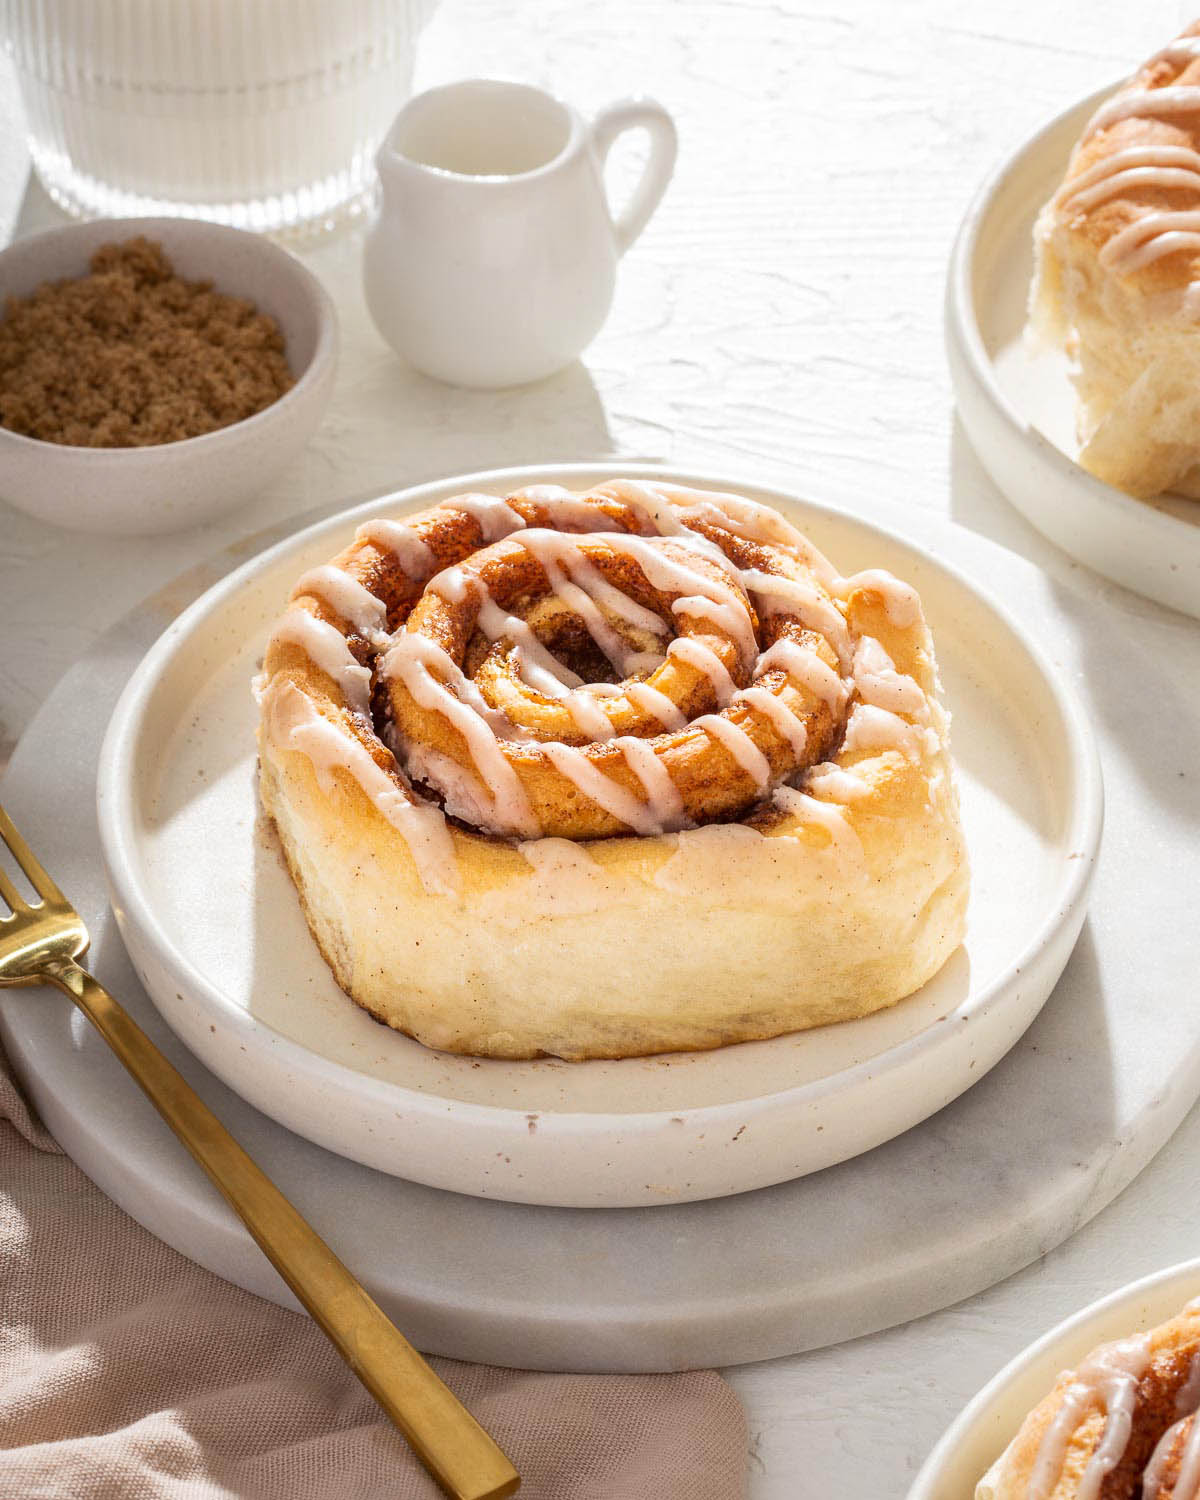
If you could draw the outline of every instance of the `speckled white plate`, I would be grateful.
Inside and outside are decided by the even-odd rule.
[[[947,353],[962,423],[985,469],[1015,507],[1056,545],[1101,574],[1156,601],[1200,618],[1200,502],[1170,495],[1139,501],[1095,478],[1078,465],[1074,396],[1063,351],[1029,349],[1022,339],[1032,267],[1032,230],[1036,215],[1061,180],[1073,145],[1096,106],[1114,90],[1115,84],[1070,107],[1026,140],[983,185],[963,221],[950,263],[946,308]]]
[[[1200,1260],[1189,1260],[1122,1287],[1068,1318],[1019,1354],[985,1386],[949,1427],[920,1470],[910,1490],[907,1500],[973,1500],[976,1484],[1014,1436],[1028,1411],[1051,1389],[1059,1372],[1075,1365],[1097,1344],[1142,1332],[1172,1317],[1200,1292]]]
[[[484,1061],[434,1052],[373,1022],[338,990],[307,932],[291,882],[256,809],[253,705],[248,686],[270,627],[298,574],[341,549],[364,514],[415,511],[465,487],[504,490],[537,480],[587,486],[613,470],[582,466],[502,471],[428,485],[325,521],[271,549],[215,586],[170,627],[135,672],[115,711],[101,755],[98,816],[115,912],[138,973],[166,1020],[194,1053],[237,1093],[292,1130],[358,1162],[430,1185],[515,1201],[583,1206],[648,1204],[722,1196],[794,1178],[855,1155],[904,1131],[954,1098],[998,1061],[1031,1021],[1056,982],[1079,931],[1100,830],[1101,790],[1095,749],[1084,715],[1038,649],[974,586],[926,553],[859,519],[753,485],[736,487],[787,512],[846,572],[881,564],[918,586],[935,634],[949,705],[974,877],[969,937],[938,977],[902,1004],[864,1020],[708,1053],[580,1064]],[[686,483],[735,486],[729,477],[675,474]]]

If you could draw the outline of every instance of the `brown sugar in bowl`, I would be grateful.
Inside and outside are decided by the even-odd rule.
[[[92,255],[103,246],[142,238],[160,245],[180,279],[211,282],[217,291],[246,300],[278,323],[292,382],[289,389],[254,414],[196,436],[138,446],[108,447],[46,441],[0,427],[0,499],[31,515],[68,529],[117,535],[146,535],[182,529],[216,518],[261,490],[306,444],[319,422],[331,392],[337,353],[337,321],[332,302],[318,280],[291,254],[256,234],[202,221],[163,218],[111,220],[69,225],[18,241],[0,253],[0,299],[27,297],[43,283],[87,276]]]

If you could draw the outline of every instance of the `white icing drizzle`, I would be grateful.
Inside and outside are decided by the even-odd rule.
[[[585,844],[558,837],[544,837],[516,844],[517,850],[532,869],[530,897],[532,912],[552,911],[557,915],[586,915],[599,909],[605,902],[607,891],[603,868],[590,854]]]
[[[640,782],[646,794],[647,803],[661,830],[679,830],[689,825],[682,798],[672,779],[666,766],[646,740],[630,736],[621,736],[612,742],[620,749],[630,769]]]
[[[678,659],[706,676],[712,685],[719,706],[723,708],[731,701],[737,689],[732,677],[712,648],[696,637],[681,636],[672,640],[668,647],[667,655]]]
[[[572,581],[583,589],[599,605],[621,620],[654,636],[661,637],[668,633],[669,626],[656,612],[632,599],[604,577],[600,570],[580,551],[568,551],[563,554],[562,563]]]
[[[496,715],[490,719],[479,711],[477,703],[464,702],[433,670],[446,672],[461,693],[468,680],[437,643],[416,632],[400,632],[380,664],[380,673],[387,679],[398,678],[418,705],[442,714],[463,739],[477,771],[492,797],[492,811],[488,823],[489,831],[533,837],[539,828],[520,779],[501,749],[494,724],[497,716],[507,725],[506,716]]]
[[[652,483],[628,479],[613,481],[602,487],[604,492],[627,504],[648,522],[659,535],[682,535],[688,528],[678,514],[678,510],[664,488]]]
[[[348,622],[357,633],[376,645],[387,633],[387,607],[357,579],[343,569],[331,564],[323,564],[303,574],[291,592],[293,600],[306,593],[323,600],[332,611]]]
[[[631,681],[614,689],[614,693],[623,693],[632,705],[655,718],[669,732],[675,732],[687,727],[687,717],[670,697],[646,683]],[[602,684],[587,685],[590,692],[607,684]]]
[[[563,695],[563,704],[577,729],[595,743],[603,743],[613,738],[615,731],[612,722],[592,699],[578,691],[569,691]]]
[[[624,501],[639,512],[663,534],[686,536],[689,521],[713,524],[744,540],[785,548],[803,561],[822,582],[828,584],[836,577],[836,571],[815,546],[774,509],[744,497],[722,492],[698,490],[680,485],[659,485],[641,481],[621,480],[602,486],[602,491]]]
[[[1060,197],[1060,206],[1069,212],[1084,212],[1124,192],[1148,188],[1185,188],[1196,194],[1200,193],[1200,157],[1196,157],[1196,168],[1185,168],[1166,165],[1160,162],[1133,167],[1122,171],[1111,170],[1103,175],[1103,179],[1086,188],[1073,190],[1067,195]],[[1150,151],[1138,150],[1128,154],[1153,155]],[[1111,168],[1115,157],[1101,164]],[[1196,154],[1180,152],[1190,157]]]
[[[574,538],[553,531],[537,529],[528,531],[516,540],[529,551],[543,569],[554,595],[580,618],[597,646],[623,678],[645,670],[654,670],[662,661],[661,655],[642,651],[632,646],[610,622],[589,592],[575,580],[576,576],[586,576],[591,584],[606,583],[598,574],[592,576]],[[654,616],[660,632],[664,629],[663,622]],[[634,602],[621,597],[627,605]]]
[[[755,672],[756,678],[772,670],[781,669],[836,711],[843,706],[848,695],[848,687],[834,670],[820,657],[814,648],[806,646],[785,637],[779,640],[760,656]]]
[[[1029,1479],[1027,1500],[1048,1500],[1060,1476],[1070,1442],[1081,1420],[1097,1403],[1106,1415],[1101,1439],[1085,1467],[1077,1492],[1078,1500],[1095,1500],[1105,1477],[1119,1462],[1131,1433],[1137,1386],[1150,1360],[1150,1340],[1144,1335],[1098,1347],[1073,1373],[1058,1410],[1043,1436]]]
[[[838,805],[821,801],[794,788],[780,785],[773,793],[772,801],[776,807],[798,819],[801,823],[822,828],[829,837],[831,847],[839,854],[861,860],[863,856],[862,842]]]
[[[1200,1420],[1190,1413],[1165,1431],[1156,1447],[1143,1473],[1142,1500],[1161,1500],[1163,1473],[1167,1462],[1175,1448],[1183,1428],[1188,1427],[1179,1456],[1177,1472],[1170,1492],[1172,1500],[1196,1500],[1200,1490]]]
[[[798,760],[803,756],[807,745],[807,729],[804,723],[777,694],[759,686],[752,686],[741,690],[735,696],[734,701],[743,703],[760,713],[769,720],[779,735],[787,741]]]
[[[559,772],[606,812],[628,825],[634,833],[644,836],[654,836],[667,831],[650,803],[641,801],[634,793],[603,774],[587,757],[581,749],[556,742],[541,745],[542,751]]]
[[[1107,240],[1098,255],[1102,266],[1127,274],[1137,270],[1166,255],[1182,250],[1200,250],[1200,210],[1148,212]]]
[[[731,494],[683,490],[677,492],[685,502],[683,513],[688,520],[697,520],[718,526],[744,540],[783,548],[803,562],[826,586],[837,576],[836,571],[820,551],[779,513],[757,502]]]
[[[485,590],[483,594],[476,622],[481,632],[490,643],[506,639],[520,650],[524,674],[522,679],[544,691],[542,684],[549,681],[555,689],[578,687],[582,680],[547,649],[527,622],[504,611]]]
[[[518,491],[516,495],[544,507],[558,531],[582,533],[620,529],[599,507],[560,486],[546,485],[534,485]]]
[[[537,692],[562,703],[576,726],[593,739],[612,739],[612,723],[597,703],[570,691],[583,685],[583,680],[543,645],[528,622],[501,609],[478,578],[456,566],[437,575],[428,586],[452,604],[461,602],[471,590],[481,595],[475,623],[488,640],[508,639],[513,645],[519,679]]]
[[[562,704],[578,729],[596,743],[611,739],[614,733],[611,720],[591,695],[578,691],[574,685],[565,685],[568,674],[580,688],[581,681],[537,642],[538,650],[554,665],[552,670],[545,669],[527,659],[524,650],[519,644],[516,648],[516,657],[520,679],[535,690]]]
[[[1086,211],[1124,192],[1149,188],[1187,189],[1200,198],[1200,154],[1188,148],[1163,143],[1131,146],[1111,154],[1064,184],[1055,197],[1060,209],[1068,213]],[[1171,253],[1200,250],[1200,213],[1183,210],[1150,209],[1105,242],[1099,255],[1101,265],[1120,274],[1130,274]],[[1116,121],[1134,116],[1151,117],[1200,110],[1200,88],[1190,85],[1131,90],[1108,101],[1093,117],[1084,134],[1084,141]],[[1191,46],[1194,38],[1172,45],[1153,59],[1191,60],[1200,53]]]
[[[840,598],[845,599],[856,590],[871,590],[881,595],[885,614],[890,623],[901,629],[911,628],[921,622],[923,617],[920,599],[916,590],[885,569],[871,568],[837,580],[833,592]]]
[[[1083,172],[1062,183],[1056,196],[1060,203],[1065,204],[1073,202],[1092,187],[1137,168],[1148,167],[1183,168],[1200,173],[1200,153],[1185,147],[1161,144],[1126,147],[1100,159]]]
[[[851,662],[859,697],[846,728],[844,749],[895,748],[915,757],[929,734],[899,715],[928,723],[929,707],[919,684],[898,671],[880,643],[865,637],[854,646],[839,599],[858,587],[876,589],[891,622],[904,628],[922,620],[916,591],[880,569],[841,579],[823,556],[778,513],[741,497],[619,480],[595,492],[627,505],[655,536],[631,535],[594,503],[557,486],[531,486],[519,494],[542,509],[556,527],[528,526],[505,498],[489,495],[455,496],[441,506],[473,517],[489,547],[509,537],[539,561],[553,597],[579,617],[623,682],[587,684],[552,655],[529,624],[497,604],[470,565],[444,568],[426,586],[451,605],[479,594],[478,628],[489,641],[509,640],[519,681],[563,706],[583,735],[618,749],[644,796],[605,775],[583,749],[554,741],[538,745],[548,762],[583,794],[638,835],[653,836],[690,827],[682,797],[651,738],[614,736],[612,719],[599,700],[624,699],[672,734],[697,728],[726,750],[762,793],[770,787],[771,763],[745,728],[714,712],[693,721],[665,694],[640,679],[673,657],[709,679],[720,710],[735,701],[769,722],[799,760],[807,747],[806,723],[782,696],[756,684],[740,690],[716,649],[717,637],[733,642],[756,677],[780,667],[795,683],[840,712],[851,688],[812,648],[784,638],[760,655],[746,594],[763,614],[790,613],[827,639],[846,672]],[[329,564],[305,574],[296,591],[312,592],[382,650],[380,675],[401,681],[416,705],[440,713],[466,744],[469,766],[425,746],[408,747],[408,769],[437,785],[448,806],[489,831],[532,839],[521,851],[541,875],[552,862],[528,851],[566,841],[541,839],[525,789],[501,742],[538,738],[492,706],[437,642],[413,630],[386,637],[385,605],[346,572]],[[810,773],[806,792],[779,787],[776,802],[806,822],[822,826],[840,852],[862,849],[838,805],[871,792],[863,778],[828,764]],[[356,663],[339,630],[298,609],[280,625],[280,639],[297,639],[355,705],[368,710],[370,672]],[[637,563],[651,588],[673,596],[672,613],[691,627],[708,621],[712,634],[682,634],[666,642],[670,625],[610,582],[582,548],[597,542]],[[739,566],[688,523],[716,526],[744,541],[779,547],[803,563],[809,576],[797,578]],[[413,580],[429,577],[437,559],[411,525],[381,519],[360,527],[359,538],[393,552]],[[340,732],[311,707],[298,732],[324,757],[337,744],[358,764]],[[412,812],[438,818],[452,854],[443,815],[407,800]],[[358,768],[386,807],[391,805],[378,783],[362,765]],[[667,653],[638,646],[648,636]],[[359,744],[360,755],[392,786]]]
[[[525,527],[525,521],[507,502],[504,497],[473,493],[449,498],[440,502],[439,508],[456,511],[468,515],[479,524],[485,544],[490,545]]]
[[[722,584],[708,575],[689,567],[675,556],[667,554],[653,539],[626,535],[606,536],[604,540],[613,550],[629,556],[637,562],[651,587],[662,591],[706,599],[718,606],[732,607],[722,618],[747,663],[755,658],[757,647],[749,614],[733,583],[740,576],[720,550],[701,537],[690,534],[675,539],[676,546],[691,545],[698,554],[718,563],[729,574],[730,584]]]
[[[573,721],[582,732],[599,741],[611,739],[613,731],[610,719],[593,701],[572,691],[582,686],[582,680],[547,649],[527,622],[508,613],[499,606],[478,577],[454,566],[431,580],[428,588],[451,604],[461,603],[471,591],[481,596],[476,625],[490,642],[506,638],[514,645],[519,679],[540,693],[564,704]]]
[[[690,728],[703,730],[726,749],[740,768],[752,779],[760,792],[766,789],[770,781],[770,764],[767,758],[745,731],[730,720],[714,714],[700,716],[693,720]]]
[[[419,581],[428,578],[436,566],[436,558],[431,548],[423,541],[410,524],[378,518],[367,521],[357,529],[356,539],[393,554],[399,562],[402,570],[410,580]]]
[[[452,757],[420,742],[405,743],[390,726],[385,731],[384,738],[403,765],[410,779],[435,787],[441,796],[445,813],[459,818],[476,828],[488,828],[492,813],[492,802],[479,777]]]
[[[1200,1353],[1192,1357],[1187,1376],[1176,1394],[1175,1411],[1178,1419],[1162,1436],[1144,1471],[1142,1500],[1159,1500],[1162,1488],[1162,1476],[1166,1463],[1174,1450],[1182,1429],[1190,1422],[1179,1456],[1179,1464],[1171,1492],[1171,1500],[1196,1500],[1200,1493],[1200,1421],[1191,1420],[1200,1405]]]
[[[826,801],[849,804],[871,794],[873,788],[864,778],[831,762],[824,762],[809,769],[805,777],[805,789],[814,797]]]
[[[295,644],[304,650],[315,665],[335,682],[350,708],[362,714],[369,710],[371,670],[359,664],[351,651],[346,638],[338,628],[300,606],[294,606],[287,610],[273,631],[271,642]]]
[[[744,585],[764,613],[789,612],[795,614],[803,625],[825,636],[842,662],[848,661],[851,649],[849,634],[844,617],[834,604],[811,583],[788,578],[754,569],[745,569],[741,574]]]
[[[478,584],[478,580],[472,577],[461,566],[450,566],[437,574],[426,584],[426,591],[437,595],[449,604],[456,605],[464,601]]]
[[[853,663],[854,680],[859,696],[865,703],[922,722],[927,722],[929,715],[927,700],[922,689],[911,676],[899,673],[883,646],[874,637],[862,636],[856,648]]]
[[[277,680],[268,690],[263,700],[267,732],[272,742],[285,750],[294,750],[307,756],[326,795],[331,795],[337,783],[332,772],[341,768],[353,777],[376,810],[397,830],[411,851],[423,887],[432,894],[453,894],[459,883],[451,833],[440,808],[415,803],[409,794],[378,766],[359,741],[319,713],[307,696],[288,680]]]
[[[858,702],[851,711],[842,744],[843,753],[896,750],[910,760],[918,760],[926,740],[921,730],[889,710],[868,703]]]
[[[754,661],[758,654],[746,611],[738,600],[717,601],[707,597],[693,595],[680,597],[672,605],[673,614],[694,619],[705,619],[713,623],[722,634],[738,643],[742,661],[748,664]]]
[[[578,870],[583,869],[590,873],[598,868],[597,863],[588,851],[587,846],[577,841],[556,837],[543,837],[535,839],[517,842],[516,849],[535,870],[557,874],[564,869]]]
[[[1085,128],[1082,138],[1085,142],[1101,130],[1106,129],[1122,120],[1135,116],[1154,118],[1181,113],[1200,112],[1200,86],[1184,85],[1147,89],[1132,89],[1111,98],[1098,109]]]
[[[1187,1377],[1176,1394],[1176,1414],[1181,1417],[1191,1414],[1200,1406],[1200,1352],[1192,1356]],[[1190,1305],[1185,1311],[1194,1311]]]

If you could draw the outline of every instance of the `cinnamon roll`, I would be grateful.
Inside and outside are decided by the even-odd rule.
[[[1148,1332],[1097,1347],[1074,1369],[1060,1374],[1053,1389],[1026,1418],[1015,1438],[976,1488],[976,1500],[1200,1500],[1200,1302],[1192,1302],[1176,1317]]]
[[[907,996],[940,968],[962,939],[968,879],[932,646],[915,591],[881,570],[845,578],[777,512],[738,496],[619,479],[584,494],[539,485],[505,496],[462,494],[413,517],[369,521],[336,559],[298,579],[290,606],[270,638],[260,681],[260,786],[315,938],[343,990],[378,1018],[434,1047],[487,1056],[617,1057],[724,1045],[862,1015]]]
[[[1074,360],[1081,464],[1101,479],[1133,495],[1146,498],[1168,490],[1200,498],[1200,31],[1200,22],[1155,55],[1091,117],[1071,157],[1065,179],[1038,217],[1034,233],[1035,268],[1029,322],[1034,334],[1065,347]]]

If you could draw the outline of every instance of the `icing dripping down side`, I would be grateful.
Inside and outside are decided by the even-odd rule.
[[[294,644],[305,651],[313,663],[336,683],[349,707],[359,713],[368,713],[371,675],[370,669],[359,664],[353,655],[345,636],[334,626],[300,607],[293,605],[276,625],[270,642]]]
[[[414,802],[406,790],[377,765],[365,748],[340,726],[321,715],[305,694],[290,681],[276,679],[263,695],[264,723],[273,744],[306,755],[327,797],[336,789],[335,771],[342,770],[353,778],[375,809],[394,827],[409,847],[424,889],[432,894],[452,895],[458,890],[459,878],[452,840],[444,815],[438,808]]]
[[[345,570],[328,563],[305,572],[292,590],[292,599],[308,594],[322,600],[335,613],[348,622],[355,631],[374,645],[378,645],[387,634],[387,611],[384,603]]]
[[[1119,1462],[1131,1434],[1137,1387],[1150,1361],[1150,1340],[1144,1335],[1101,1346],[1074,1371],[1059,1409],[1045,1433],[1035,1459],[1028,1487],[1028,1500],[1048,1500],[1061,1474],[1071,1439],[1084,1415],[1097,1406],[1106,1414],[1102,1436],[1086,1466],[1077,1491],[1078,1500],[1096,1500],[1104,1478]]]

